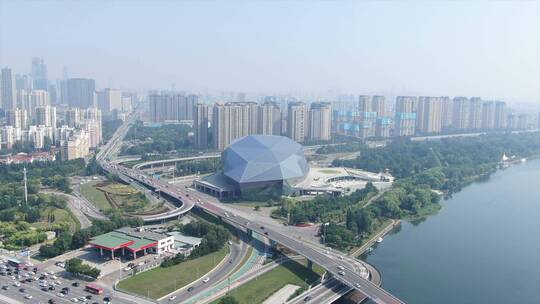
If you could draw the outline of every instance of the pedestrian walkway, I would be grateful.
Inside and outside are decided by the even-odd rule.
[[[234,273],[230,275],[228,279],[220,282],[208,290],[205,291],[198,294],[183,303],[188,304],[200,303],[202,300],[228,288],[235,283],[242,277],[246,274],[256,269],[260,269],[263,265],[266,258],[266,246],[261,246],[259,242],[257,242],[251,255],[245,263]],[[258,239],[260,236],[254,234],[254,238]]]

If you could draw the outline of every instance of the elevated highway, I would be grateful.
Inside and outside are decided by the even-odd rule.
[[[198,155],[200,156],[183,157],[167,159],[150,161],[140,163],[133,166],[134,169],[138,169],[143,170],[157,166],[169,166],[173,165],[178,162],[189,161],[199,160],[204,159],[213,159],[222,157],[220,153],[209,153],[211,154]]]
[[[114,150],[118,148],[129,127],[135,118],[132,116],[117,130],[111,139],[98,154],[96,159],[105,171],[125,178],[129,181],[137,181],[158,192],[182,203],[181,209],[186,212],[195,207],[224,220],[241,229],[245,229],[250,234],[254,232],[263,235],[273,243],[283,246],[307,258],[310,262],[318,264],[325,269],[341,282],[359,291],[378,304],[398,304],[403,302],[375,284],[366,279],[347,264],[342,262],[347,256],[338,254],[334,251],[325,253],[322,248],[316,248],[281,233],[269,227],[263,226],[244,217],[229,213],[217,204],[205,200],[204,196],[199,196],[197,192],[189,191],[185,188],[169,184],[146,175],[143,171],[124,167],[110,162],[109,158]]]

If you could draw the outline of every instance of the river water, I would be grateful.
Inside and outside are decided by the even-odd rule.
[[[416,225],[404,221],[399,231],[387,236],[366,259],[370,263],[381,271],[383,279],[383,287],[407,303],[422,304],[493,303],[540,303],[540,159],[498,171],[487,180],[469,185],[449,199],[442,202],[443,208],[439,213]]]

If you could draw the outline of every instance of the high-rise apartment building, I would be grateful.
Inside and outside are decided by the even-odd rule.
[[[509,113],[507,117],[507,121],[506,125],[508,129],[514,130],[518,128],[518,115],[517,115],[514,113]]]
[[[324,102],[317,102],[311,104],[309,115],[309,130],[308,134],[310,140],[315,141],[326,141],[331,140],[331,132],[332,114],[331,107],[330,103]]]
[[[35,57],[33,59],[32,57],[32,62],[31,71],[33,83],[33,89],[38,90],[42,90],[47,91],[48,89],[47,72],[47,68],[44,62],[43,58]]]
[[[33,83],[32,78],[30,75],[22,74],[24,75],[16,74],[15,77],[15,84],[16,90],[24,90],[30,92],[33,88]]]
[[[453,121],[453,106],[452,101],[449,96],[444,96],[440,98],[442,109],[442,129],[445,130],[449,129],[452,125]]]
[[[370,112],[372,107],[371,97],[367,95],[360,95],[358,98],[358,106],[357,108],[358,112]]]
[[[193,115],[192,113],[194,124],[193,123],[194,133],[194,143],[197,148],[204,149],[208,148],[208,137],[209,119],[209,115],[210,107],[206,104],[199,103],[193,106],[193,111]]]
[[[421,120],[420,124],[417,123],[418,127],[418,131],[428,133],[440,133],[442,129],[443,113],[443,109],[441,99],[438,97],[420,97],[418,105],[418,118],[417,122]]]
[[[255,102],[237,102],[235,106],[239,106],[242,112],[239,117],[240,121],[239,122],[240,124],[241,134],[246,134],[240,137],[244,136],[258,133],[258,104]]]
[[[417,117],[416,113],[417,105],[417,98],[412,96],[396,96],[395,115],[395,136],[411,136],[415,134],[416,122]]]
[[[194,107],[194,105],[198,104],[199,100],[199,96],[197,95],[191,94],[186,96],[186,106],[185,104],[186,110],[186,116],[183,118],[186,120],[194,120],[193,114],[195,113],[188,111]]]
[[[109,113],[113,111],[122,111],[122,92],[117,89],[106,88],[96,92],[97,105],[100,110],[105,113]]]
[[[482,128],[482,101],[480,97],[471,97],[469,101],[469,117],[468,121],[469,123],[468,128],[472,130],[477,130]]]
[[[517,123],[517,128],[523,130],[529,129],[529,115],[525,114],[521,114],[518,116]]]
[[[385,116],[385,97],[383,96],[373,96],[371,102],[371,111],[377,113],[377,117],[381,117]]]
[[[95,106],[95,82],[93,79],[75,78],[67,79],[67,85],[66,89],[67,97],[65,103],[71,107],[83,108],[84,109]]]
[[[133,106],[134,96],[130,94],[127,94],[123,93],[121,100],[121,112],[126,113],[128,113],[132,111]]]
[[[302,143],[307,139],[308,127],[308,114],[307,105],[302,102],[290,102],[288,105],[287,128],[287,136],[297,142]]]
[[[49,95],[47,91],[41,90],[32,90],[28,95],[27,100],[28,102],[22,107],[26,109],[30,116],[34,119],[36,114],[36,108],[41,107],[47,106],[50,104]]]
[[[223,150],[234,140],[238,138],[257,133],[257,121],[258,111],[257,104],[253,102],[230,102],[232,103],[220,104],[215,104],[213,108],[212,121],[212,132],[214,149],[219,150]]]
[[[44,148],[46,138],[48,138],[51,143],[54,139],[54,128],[41,125],[32,125],[27,129],[22,132],[22,138],[21,138],[23,142],[31,142],[35,148],[40,149]]]
[[[374,96],[373,99],[369,96],[365,95],[361,95],[358,99],[358,105],[357,112],[353,113],[352,121],[355,129],[356,129],[356,137],[364,139],[375,136],[375,127],[376,121],[381,105],[384,109],[384,96]]]
[[[65,110],[64,114],[65,122],[68,126],[72,128],[76,128],[79,127],[81,119],[80,115],[79,110],[78,108],[70,108]]]
[[[453,128],[458,129],[468,129],[470,124],[469,123],[470,111],[469,113],[470,108],[469,99],[466,97],[454,97],[453,102],[453,115],[452,124]]]
[[[0,148],[7,149],[11,149],[16,140],[17,135],[16,134],[17,130],[21,131],[20,130],[20,129],[15,128],[12,126],[4,126],[0,127]]]
[[[69,160],[86,157],[89,153],[89,137],[88,133],[84,130],[79,130],[72,135],[68,140],[63,141],[62,145],[62,149],[60,150],[61,154],[61,160]]]
[[[267,101],[260,105],[258,113],[258,133],[265,135],[281,135],[282,131],[282,119],[281,110],[279,106],[276,102],[271,101]]]
[[[149,106],[150,120],[154,122],[174,121],[193,120],[193,107],[198,101],[198,95],[190,95],[186,96],[178,93],[163,92],[161,93],[154,93],[149,95]]]
[[[497,101],[495,104],[494,121],[494,128],[497,129],[502,129],[506,128],[507,114],[507,110],[506,103],[501,101]]]
[[[376,123],[375,132],[375,136],[379,138],[386,138],[390,137],[391,133],[392,123],[392,119],[388,117],[378,117]]]
[[[41,125],[49,127],[56,127],[56,107],[46,106],[40,106],[35,109],[36,114],[35,118],[36,122],[37,125]]]
[[[487,101],[482,103],[482,129],[494,129],[495,125],[495,107],[494,102],[490,101]]]
[[[81,118],[81,125],[84,130],[88,133],[88,144],[90,148],[94,148],[99,146],[102,141],[102,114],[100,110],[95,107],[91,107],[93,108],[88,108],[84,110],[79,111]]]
[[[6,67],[7,68],[2,68],[0,76],[1,80],[0,85],[1,93],[0,98],[1,96],[1,107],[5,110],[15,109],[17,107],[16,102],[16,92],[15,81],[11,69]]]
[[[49,97],[49,101],[51,105],[58,105],[59,103],[59,98],[58,94],[57,87],[56,85],[49,85],[48,90]]]
[[[27,113],[25,109],[17,109],[19,108],[15,109],[7,110],[5,114],[6,116],[6,125],[11,126],[15,127],[13,128],[26,129],[28,126],[28,117]]]

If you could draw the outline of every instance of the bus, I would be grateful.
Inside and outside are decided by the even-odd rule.
[[[20,268],[24,267],[24,263],[18,260],[19,259],[12,258],[8,258],[7,260],[7,264],[14,267],[19,268]]]
[[[89,284],[85,286],[85,291],[98,295],[103,294],[104,291],[103,288],[100,287],[94,284]]]

